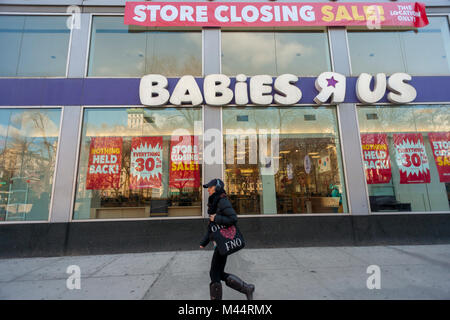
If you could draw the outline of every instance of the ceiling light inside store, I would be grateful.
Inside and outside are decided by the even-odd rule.
[[[278,152],[281,154],[287,154],[291,152],[292,151],[286,150]]]
[[[316,152],[312,152],[308,153],[308,155],[317,155],[320,153]]]
[[[375,113],[370,113],[366,114],[367,121],[368,120],[378,120],[378,115]]]
[[[248,122],[248,115],[238,115],[236,119],[236,121],[241,122]]]

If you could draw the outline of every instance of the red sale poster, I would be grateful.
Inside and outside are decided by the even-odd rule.
[[[450,182],[450,132],[432,132],[427,134],[430,142],[439,176],[440,182]]]
[[[199,153],[198,136],[173,136],[171,141],[170,158],[169,181],[169,186],[180,189],[186,187],[198,188],[200,184]]]
[[[130,189],[155,188],[161,187],[162,175],[162,167],[163,137],[132,137],[131,147],[130,180]]]
[[[396,154],[396,159],[400,174],[400,184],[430,183],[430,173],[429,164],[424,145],[422,134],[418,133],[409,133],[405,134],[394,134],[393,137]]]
[[[91,190],[100,190],[112,188],[119,188],[120,177],[122,158],[122,145],[123,141],[122,137],[93,137],[91,140],[90,146],[88,168],[86,180],[86,189]]]
[[[361,134],[361,140],[365,171],[367,184],[380,184],[389,183],[391,179],[391,169],[390,158],[387,141],[387,134]]]

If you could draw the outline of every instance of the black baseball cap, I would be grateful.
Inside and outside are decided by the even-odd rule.
[[[203,185],[203,188],[208,188],[214,186],[216,186],[218,183],[223,189],[224,185],[224,184],[222,180],[218,179],[212,179],[212,180],[208,182],[209,183]]]

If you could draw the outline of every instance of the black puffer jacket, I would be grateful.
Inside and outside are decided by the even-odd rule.
[[[220,199],[217,204],[217,208],[216,215],[214,219],[214,222],[210,222],[208,226],[208,230],[206,234],[200,243],[201,247],[206,247],[211,240],[210,235],[211,237],[211,230],[210,225],[213,223],[221,225],[229,226],[237,224],[237,215],[225,193],[220,195]]]

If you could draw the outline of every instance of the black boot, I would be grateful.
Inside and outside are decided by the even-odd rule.
[[[238,277],[234,275],[230,274],[226,279],[225,281],[227,286],[231,287],[233,289],[245,294],[247,298],[247,300],[253,300],[253,293],[256,287],[252,284],[248,284],[246,283]]]
[[[210,296],[211,300],[222,300],[222,284],[219,282],[213,282],[211,283],[210,284]]]

